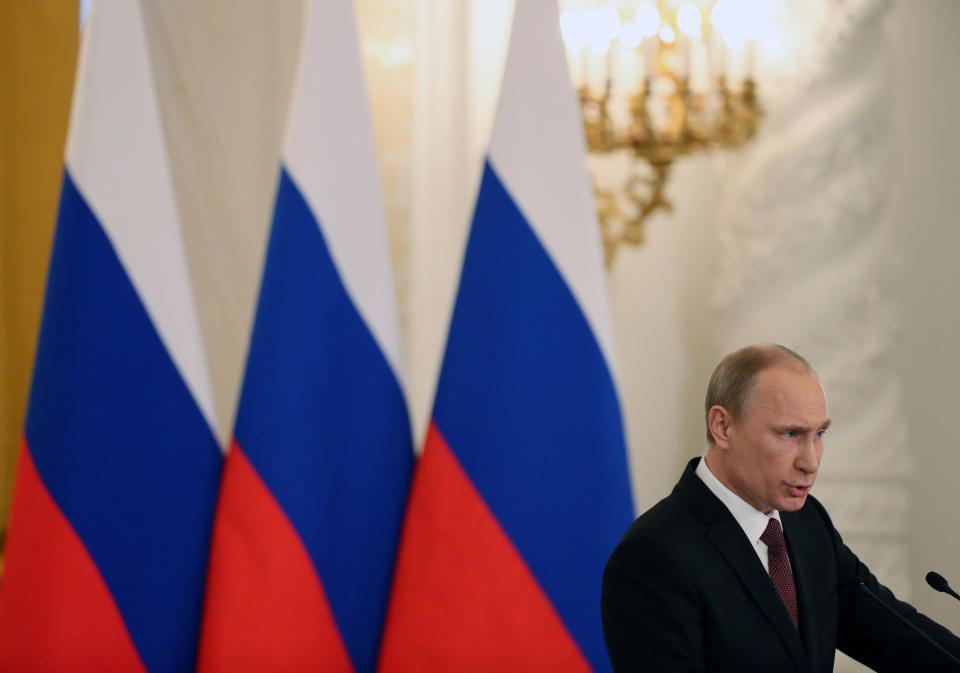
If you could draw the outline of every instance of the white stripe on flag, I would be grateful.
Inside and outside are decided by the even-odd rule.
[[[305,33],[300,62],[311,66],[299,68],[287,131],[283,160],[319,223],[344,285],[403,388],[401,348],[397,328],[395,302],[376,153],[371,131],[372,123],[367,98],[352,2],[325,2],[313,0],[307,10],[325,17]]]
[[[180,228],[153,80],[140,4],[136,1],[113,1],[108,7],[92,2],[79,58],[65,161],[77,186],[101,222],[154,325],[211,429],[222,440],[217,428],[214,402]]]
[[[582,123],[561,40],[556,0],[525,0],[517,3],[507,61],[512,66],[505,71],[491,139],[490,160],[507,189],[540,239],[573,293],[592,328],[612,375],[616,381],[615,353],[600,237],[587,167]]]

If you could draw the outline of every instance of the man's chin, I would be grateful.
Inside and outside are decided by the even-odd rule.
[[[784,499],[778,508],[781,511],[793,512],[801,509],[805,504],[808,495],[806,493],[800,496],[791,496]]]

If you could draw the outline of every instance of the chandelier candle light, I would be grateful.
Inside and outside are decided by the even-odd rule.
[[[677,157],[713,147],[737,147],[753,136],[761,115],[754,77],[758,39],[757,16],[748,1],[720,0],[716,2],[645,2],[624,8],[625,3],[562,13],[560,25],[582,110],[587,146],[592,158],[626,152],[631,157],[630,172],[619,193],[594,187],[608,267],[621,243],[641,244],[645,219],[656,210],[673,210],[664,192],[670,166]]]

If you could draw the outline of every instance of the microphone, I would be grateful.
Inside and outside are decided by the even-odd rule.
[[[941,575],[933,571],[931,571],[926,574],[925,578],[930,587],[939,592],[947,593],[960,601],[960,595],[951,589],[946,579]]]
[[[882,606],[897,619],[908,627],[960,669],[960,661],[941,645],[930,636],[895,610],[871,591],[859,577],[857,577],[859,588],[863,593],[871,598],[877,603]]]

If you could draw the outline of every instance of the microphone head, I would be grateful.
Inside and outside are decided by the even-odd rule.
[[[949,585],[946,579],[942,576],[934,571],[930,571],[925,575],[926,583],[934,589],[941,592],[945,592],[949,590]]]

